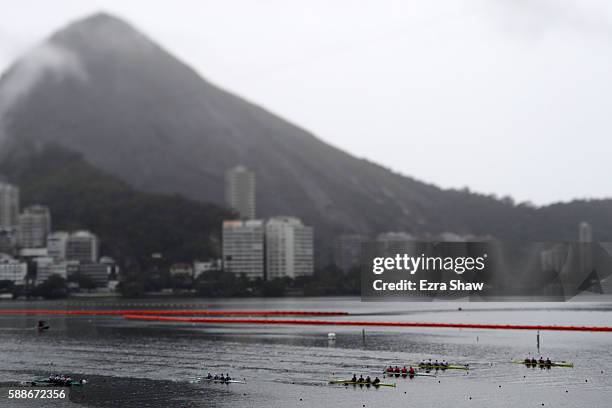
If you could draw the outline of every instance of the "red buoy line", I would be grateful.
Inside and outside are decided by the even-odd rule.
[[[41,309],[32,309],[28,310],[0,310],[0,315],[105,315],[120,316],[128,314],[133,315],[178,316],[345,316],[350,314],[348,312],[328,311],[302,311],[248,310],[63,310]]]
[[[481,324],[449,323],[405,322],[389,322],[326,320],[292,319],[248,319],[200,318],[190,318],[158,316],[131,314],[126,314],[123,318],[133,320],[168,322],[198,323],[209,324],[248,324],[271,325],[322,325],[345,326],[378,327],[414,327],[437,328],[484,329],[515,330],[541,330],[564,331],[599,332],[612,332],[612,327],[598,326],[565,326],[543,325],[525,325]]]
[[[301,316],[305,317],[338,316],[349,316],[349,312],[325,311],[302,311],[248,310],[97,310],[66,310],[33,309],[29,310],[0,310],[0,315],[47,315],[64,316],[97,315],[122,316],[127,319],[139,320],[210,324],[248,324],[271,325],[323,325],[375,327],[406,327],[480,329],[579,331],[586,332],[612,332],[612,327],[598,326],[564,326],[542,325],[513,325],[491,324],[441,323],[413,322],[389,322],[295,319],[229,319],[214,317],[172,317],[176,316]]]

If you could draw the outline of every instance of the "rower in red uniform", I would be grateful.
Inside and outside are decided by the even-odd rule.
[[[408,371],[405,365],[401,370],[402,375],[403,374],[407,374]]]
[[[391,365],[385,370],[389,373],[392,373],[393,371],[393,367]]]
[[[410,376],[411,374],[411,376],[415,375],[415,371],[413,367],[411,365],[408,371]]]
[[[394,372],[396,373],[400,373],[400,368],[397,366],[395,366]]]

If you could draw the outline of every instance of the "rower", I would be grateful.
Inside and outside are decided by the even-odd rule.
[[[541,364],[541,365],[545,363],[544,359],[543,361],[542,355],[539,360],[539,364]]]
[[[396,364],[394,371],[396,373],[400,373],[400,369]]]
[[[387,369],[386,371],[389,372],[393,372],[393,367],[390,365]]]
[[[213,377],[209,371],[206,377],[206,379],[209,379],[207,380],[213,379]]]
[[[351,380],[351,382],[357,382],[357,378],[355,374],[354,374]]]
[[[231,379],[231,378],[227,372],[226,375],[225,379],[226,381],[230,381]]]
[[[363,382],[365,381],[363,377],[364,376],[360,374],[360,376],[357,382]]]
[[[367,376],[365,380],[365,382],[369,384],[370,382],[371,384],[371,380],[370,376]]]
[[[550,358],[547,358],[546,363],[546,365],[552,365],[552,360],[551,362]]]
[[[377,377],[376,376],[372,383],[375,385],[379,384],[380,383],[380,379]]]
[[[225,381],[225,379],[223,373],[221,373],[219,379],[221,381]]]
[[[526,364],[530,364],[531,362],[532,361],[528,358],[525,358],[524,363]]]
[[[537,362],[535,358],[532,358],[531,360],[531,364],[533,365],[537,364]]]
[[[410,375],[414,375],[415,373],[415,371],[413,367],[411,366],[410,365],[409,371],[408,371]]]
[[[213,379],[214,380],[218,380],[219,378],[218,374],[216,373],[215,372]]]
[[[407,366],[404,366],[401,371],[403,373],[401,374],[406,374],[408,371],[406,367]]]

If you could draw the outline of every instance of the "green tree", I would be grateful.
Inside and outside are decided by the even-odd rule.
[[[145,288],[143,283],[139,281],[128,280],[119,282],[117,287],[117,291],[124,297],[130,298],[134,298],[141,297],[145,292]]]
[[[52,274],[49,278],[39,285],[34,288],[32,292],[33,296],[40,296],[49,299],[54,299],[66,297],[68,293],[66,280],[62,277],[56,274]]]
[[[0,280],[0,292],[11,292],[12,290],[15,285],[13,281],[9,280]]]
[[[95,289],[97,285],[95,283],[92,278],[88,276],[81,273],[77,273],[70,278],[69,281],[78,283],[80,289],[91,290]]]

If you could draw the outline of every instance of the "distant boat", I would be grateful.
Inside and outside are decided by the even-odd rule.
[[[45,331],[50,329],[50,327],[46,322],[41,320],[42,321],[38,321],[36,328],[38,331],[39,332]]]

